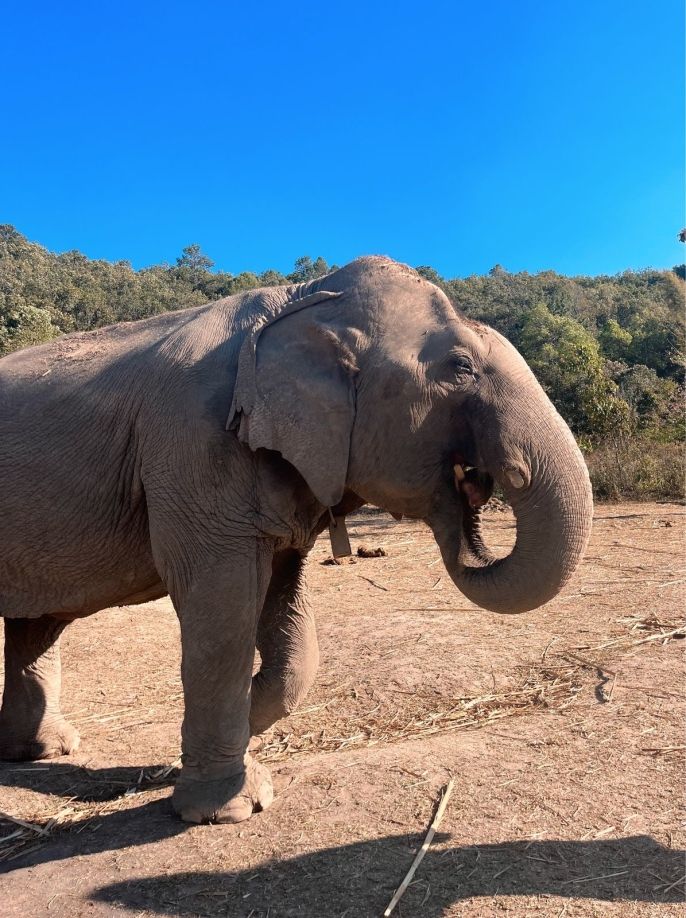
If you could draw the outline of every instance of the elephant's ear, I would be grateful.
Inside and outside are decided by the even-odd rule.
[[[264,448],[277,451],[299,471],[318,500],[325,506],[332,507],[340,501],[345,487],[355,409],[354,366],[347,349],[336,334],[334,322],[330,320],[332,300],[342,294],[323,291],[289,301],[276,317],[265,320],[245,340],[241,349],[233,400],[227,424],[228,429],[238,429],[238,438],[252,449]],[[324,304],[323,308],[310,308]]]

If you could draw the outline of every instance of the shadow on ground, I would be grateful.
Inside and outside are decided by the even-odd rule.
[[[0,786],[20,787],[47,795],[67,798],[82,803],[104,802],[117,799],[133,788],[142,790],[173,785],[180,771],[176,767],[170,771],[167,765],[156,765],[141,767],[126,766],[92,769],[83,765],[46,762],[30,763],[0,763]]]
[[[183,833],[189,827],[173,814],[169,798],[152,800],[135,807],[136,796],[128,796],[127,791],[134,792],[158,789],[173,785],[178,773],[177,768],[154,781],[149,776],[167,772],[168,768],[161,766],[92,769],[79,765],[56,763],[15,764],[3,763],[0,767],[0,786],[24,788],[47,796],[54,804],[54,811],[46,810],[43,823],[70,806],[73,811],[66,821],[55,826],[48,837],[37,837],[23,850],[0,863],[0,875],[34,865],[154,843]],[[6,825],[0,812],[0,835],[17,827],[10,820]],[[102,813],[100,804],[104,804],[106,812]],[[122,809],[116,809],[120,800]]]
[[[182,872],[127,880],[99,888],[90,897],[113,906],[171,916],[252,914],[252,918],[330,914],[356,916],[380,915],[407,870],[424,835],[405,834],[326,849],[285,860],[274,860],[239,872]],[[429,851],[412,886],[404,896],[402,913],[438,918],[449,905],[466,899],[499,896],[552,896],[606,901],[683,902],[684,852],[666,848],[647,835],[608,840],[582,841],[515,841]],[[88,811],[23,855],[0,865],[0,873],[29,866],[152,844],[181,835],[188,827],[172,814],[168,798],[131,806],[136,798],[127,798],[123,809],[98,814],[95,820]],[[97,770],[55,763],[47,767],[0,768],[0,784],[21,786],[74,801],[115,801],[128,788],[145,785],[145,776],[159,769],[119,768]],[[234,827],[209,827],[200,831],[223,836],[233,858],[241,860],[241,841]],[[445,842],[450,837],[442,834],[436,841]],[[173,773],[163,783],[172,783]]]
[[[416,836],[400,835],[328,849],[234,873],[190,872],[128,880],[103,887],[92,895],[99,902],[171,916],[211,915],[291,916],[339,915],[358,916],[381,914],[404,875],[421,840]],[[557,896],[611,901],[682,902],[684,886],[674,882],[683,874],[684,853],[666,849],[647,836],[636,836],[610,841],[571,842],[567,841],[511,842],[428,852],[415,881],[403,897],[401,914],[438,918],[448,906],[465,899],[498,896]]]

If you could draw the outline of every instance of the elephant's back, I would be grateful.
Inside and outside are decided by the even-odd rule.
[[[193,317],[195,310],[185,310],[175,313],[167,313],[145,320],[121,323],[90,331],[65,334],[49,342],[19,350],[0,359],[0,403],[11,395],[16,398],[24,392],[33,399],[41,389],[52,390],[58,382],[62,387],[81,384],[88,376],[95,376],[124,356],[149,348],[186,323]]]

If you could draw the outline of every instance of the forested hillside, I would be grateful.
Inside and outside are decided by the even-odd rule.
[[[443,288],[459,310],[500,330],[520,350],[577,436],[588,457],[597,495],[605,497],[683,497],[684,385],[685,333],[683,266],[667,271],[648,270],[608,276],[570,278],[552,272],[512,274],[497,265],[487,275],[456,279],[441,278],[432,267],[419,266],[420,273]],[[30,241],[9,225],[0,226],[0,356],[73,330],[87,330],[122,320],[134,320],[169,310],[193,306],[254,287],[305,281],[331,270],[323,258],[300,257],[287,277],[274,270],[234,275],[213,270],[213,263],[195,244],[187,247],[173,265],[159,265],[137,271],[128,263],[91,260],[75,250],[57,255]]]

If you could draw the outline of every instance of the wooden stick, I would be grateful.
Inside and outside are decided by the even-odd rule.
[[[379,589],[384,591],[388,591],[388,588],[363,575],[357,575],[362,579],[368,582],[375,587]]]
[[[686,626],[681,626],[668,632],[661,632],[640,640],[633,642],[633,646],[635,646],[662,639],[666,639],[677,636],[682,636],[686,634]]]
[[[423,859],[439,826],[445,812],[446,807],[454,786],[454,781],[452,778],[446,787],[435,816],[431,824],[424,841],[404,879],[398,888],[383,914],[384,918],[388,918],[410,884],[415,873],[419,865]]]
[[[686,882],[686,873],[684,876],[680,877],[674,882],[661,891],[664,894],[668,892],[673,888],[679,884]]]
[[[13,823],[23,828],[31,831],[42,836],[48,836],[49,834],[45,829],[33,823],[25,821],[19,818],[15,817],[3,812],[0,812],[0,819]]]

